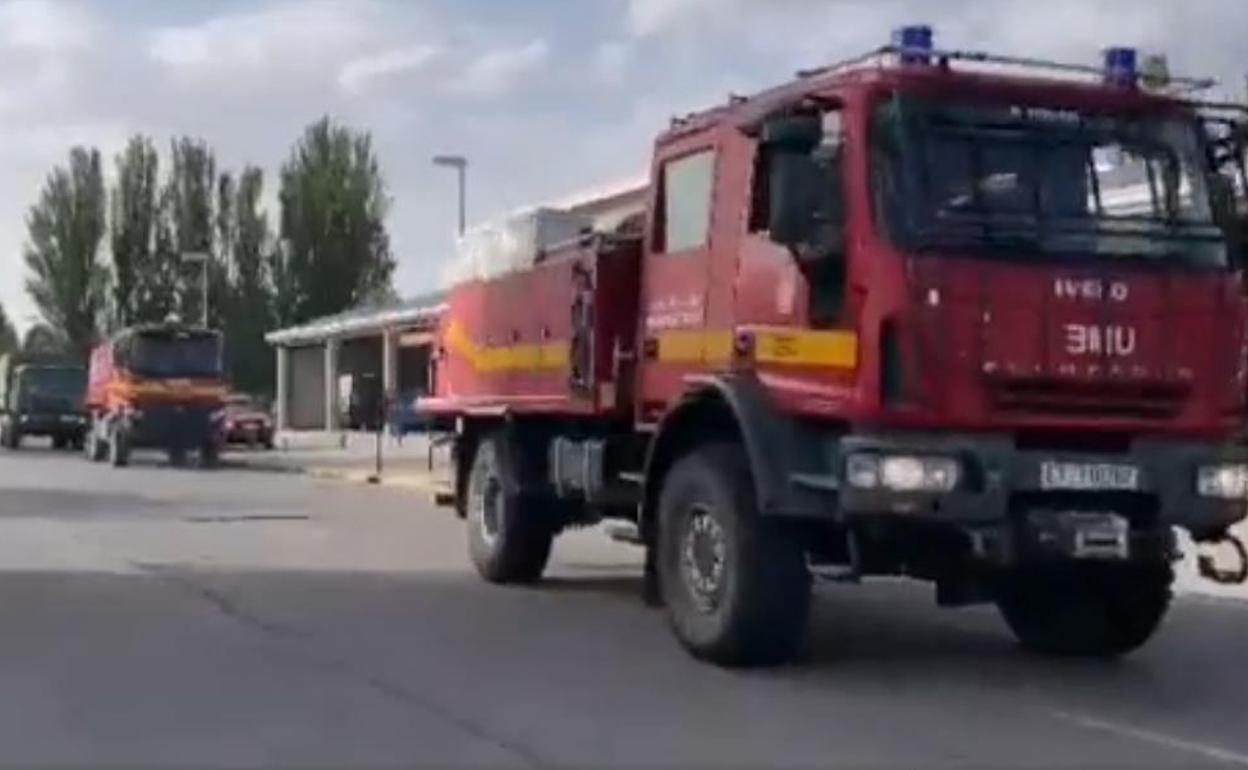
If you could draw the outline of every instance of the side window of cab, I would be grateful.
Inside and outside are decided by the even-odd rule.
[[[706,149],[669,160],[662,167],[660,222],[656,228],[653,249],[656,253],[676,254],[705,248],[709,243],[716,154],[713,149]]]

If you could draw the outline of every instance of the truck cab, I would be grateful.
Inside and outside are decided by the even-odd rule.
[[[552,531],[601,518],[625,518],[647,550],[646,595],[665,605],[678,638],[696,656],[728,665],[788,660],[799,650],[814,576],[843,581],[898,575],[932,582],[942,606],[994,601],[1024,646],[1048,653],[1113,656],[1133,650],[1154,634],[1169,604],[1177,526],[1201,543],[1227,543],[1238,557],[1230,568],[1202,558],[1203,574],[1222,582],[1248,578],[1248,558],[1229,529],[1247,513],[1248,453],[1232,441],[1243,427],[1248,367],[1247,316],[1226,164],[1212,145],[1206,106],[1177,93],[1199,82],[1143,77],[1130,49],[1111,49],[1102,68],[934,49],[928,28],[900,29],[897,43],[855,60],[805,73],[783,86],[675,120],[655,143],[645,230],[636,242],[613,237],[543,254],[531,269],[456,287],[449,301],[432,413],[454,419],[458,457],[454,498],[469,521],[474,560],[488,580],[533,579],[544,564]],[[620,313],[632,318],[632,333],[621,332]]]
[[[17,450],[26,436],[49,436],[55,449],[81,446],[86,424],[84,401],[86,373],[83,367],[62,362],[12,357],[0,364],[0,445]]]
[[[223,380],[221,335],[216,331],[172,323],[137,326],[120,331],[95,349],[91,355],[87,400],[91,422],[86,441],[86,454],[91,461],[109,460],[115,467],[127,465],[133,448],[153,448],[165,451],[172,465],[182,465],[190,452],[195,452],[203,466],[215,465],[224,442],[224,401],[227,391]]]

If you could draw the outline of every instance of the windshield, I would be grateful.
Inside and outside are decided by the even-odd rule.
[[[42,395],[75,398],[81,398],[85,392],[86,378],[84,369],[73,367],[57,367],[35,366],[23,369],[21,376],[21,385],[24,393],[31,395]]]
[[[142,334],[132,338],[127,358],[129,368],[137,375],[156,378],[188,378],[192,377],[215,378],[221,375],[221,347],[219,338],[215,335],[203,334]]]
[[[877,215],[889,236],[902,247],[920,250],[933,248],[1088,259],[1092,258],[1170,260],[1211,267],[1226,265],[1225,237],[1214,222],[1197,124],[1193,120],[1160,116],[1127,116],[1013,105],[981,106],[933,103],[901,96],[878,107],[873,128],[873,179]]]

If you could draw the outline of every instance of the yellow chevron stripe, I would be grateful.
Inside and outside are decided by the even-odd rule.
[[[467,360],[475,370],[485,373],[495,373],[511,371],[538,371],[567,369],[569,365],[569,353],[567,341],[542,344],[525,344],[494,346],[479,346],[457,321],[452,320],[447,327],[445,342],[450,351]]]

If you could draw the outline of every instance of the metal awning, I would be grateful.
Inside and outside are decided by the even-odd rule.
[[[330,339],[376,334],[380,334],[387,330],[415,326],[432,326],[445,309],[444,294],[416,298],[394,306],[377,308],[362,308],[313,320],[301,325],[284,328],[267,333],[264,337],[268,343],[280,346],[290,346],[318,343]]]

